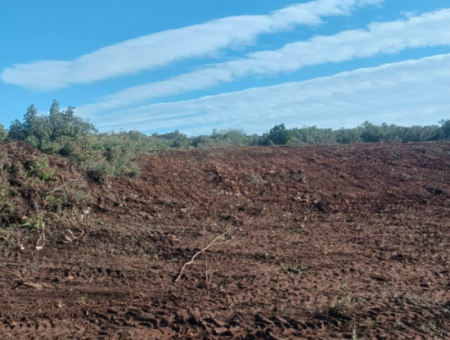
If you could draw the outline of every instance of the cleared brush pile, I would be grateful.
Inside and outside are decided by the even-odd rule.
[[[17,194],[8,197],[20,213],[11,214],[1,231],[0,246],[0,334],[17,339],[384,339],[445,339],[450,337],[450,254],[450,145],[443,143],[289,147],[277,147],[167,152],[137,159],[142,171],[140,178],[111,178],[106,183],[89,182],[85,173],[57,158],[48,158],[48,168],[42,165],[42,155],[23,144],[3,146],[2,177]],[[41,250],[43,228],[31,228],[22,222],[22,215],[38,217],[45,225],[45,245]],[[49,193],[64,203],[53,206],[49,201]],[[90,199],[76,202],[76,190]],[[15,164],[19,169],[17,177],[10,169]]]
[[[35,242],[35,238],[40,235],[47,221],[49,225],[55,225],[55,219],[67,218],[79,209],[87,208],[93,201],[87,189],[88,187],[85,174],[81,175],[74,166],[68,164],[66,160],[62,158],[48,156],[43,154],[24,142],[11,142],[0,146],[0,219],[1,231],[6,234],[20,230],[29,244]],[[14,242],[19,243],[17,237]]]

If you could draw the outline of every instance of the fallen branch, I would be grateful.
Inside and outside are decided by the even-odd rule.
[[[42,290],[43,289],[42,285],[32,283],[24,281],[20,283],[22,284],[21,285],[31,288],[39,290]]]
[[[76,240],[82,237],[84,234],[85,233],[84,230],[82,230],[79,236],[75,236],[71,230],[69,229],[67,229],[68,233],[70,233],[72,237],[73,240]]]
[[[192,257],[190,261],[186,262],[181,269],[179,273],[179,274],[174,281],[174,282],[178,282],[180,279],[186,267],[194,263],[195,258],[206,251],[213,246],[218,244],[217,241],[218,240],[222,238],[227,234],[228,234],[228,231],[225,232],[217,237],[209,243],[206,247],[199,251]]]
[[[16,288],[22,285],[27,287],[32,288],[39,290],[43,290],[43,286],[38,284],[32,283],[25,280],[21,275],[9,270],[5,272],[7,272],[17,277],[16,282],[17,286]]]

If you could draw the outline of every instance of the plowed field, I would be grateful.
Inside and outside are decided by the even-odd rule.
[[[143,170],[140,179],[112,179],[102,185],[91,183],[86,190],[95,200],[62,220],[48,220],[45,231],[7,226],[0,234],[0,339],[361,339],[450,339],[450,144],[420,144],[325,146],[170,152],[143,157],[140,161]],[[67,186],[83,174],[74,170],[66,178]]]

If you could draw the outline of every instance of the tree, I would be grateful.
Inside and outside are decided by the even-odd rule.
[[[48,125],[51,129],[50,138],[51,141],[54,141],[60,138],[73,137],[79,137],[79,136],[97,132],[95,128],[91,123],[80,118],[75,116],[74,113],[75,107],[70,106],[64,111],[60,111],[58,102],[54,101],[50,109],[50,114],[46,118]]]
[[[441,138],[446,139],[450,139],[450,120],[442,120],[440,121],[441,127]]]
[[[43,143],[47,142],[49,137],[49,128],[45,125],[47,125],[44,118],[38,116],[36,108],[32,104],[27,110],[24,116],[23,123],[17,120],[13,121],[11,125],[8,134],[9,138],[13,140],[22,140],[37,148],[41,147]]]
[[[8,135],[7,131],[6,130],[3,125],[0,124],[0,141],[2,141],[6,140],[6,139]]]
[[[383,141],[383,140],[380,127],[367,121],[366,121],[358,128],[362,131],[361,132],[360,136],[362,141],[368,143],[374,143]],[[386,128],[386,126],[383,127]]]
[[[292,137],[292,132],[286,129],[284,124],[280,124],[273,127],[270,131],[267,138],[268,138],[269,143],[271,143],[277,145],[286,145]]]
[[[17,120],[12,123],[9,130],[9,138],[13,140],[22,140],[37,148],[42,150],[47,144],[63,138],[74,138],[93,133],[97,131],[91,123],[74,116],[74,107],[68,107],[66,111],[61,111],[58,103],[55,99],[51,106],[49,116],[38,116],[38,113],[34,105],[31,105],[24,116],[23,123]]]
[[[58,101],[54,100],[53,99],[52,105],[51,105],[49,113],[50,113],[50,116],[56,115],[60,113],[60,109]]]
[[[23,125],[20,121],[16,119],[11,124],[8,133],[8,137],[13,140],[25,140],[25,134]]]

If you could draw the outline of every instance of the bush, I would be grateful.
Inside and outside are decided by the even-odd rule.
[[[342,128],[342,129],[335,131],[334,132],[335,139],[336,143],[342,144],[346,144],[357,143],[361,142],[361,138],[360,133],[358,129],[346,129]]]
[[[332,129],[321,129],[314,126],[311,127],[295,128],[291,130],[291,135],[292,135],[291,139],[293,143],[319,144],[329,144],[336,143],[336,135]]]
[[[89,179],[93,182],[97,183],[104,184],[106,180],[110,175],[111,172],[106,163],[102,162],[98,162],[91,160],[89,160],[84,163],[84,168]]]
[[[24,166],[26,170],[26,176],[29,177],[34,177],[38,178],[42,181],[47,182],[51,180],[53,178],[54,174],[52,170],[50,169],[49,162],[47,157],[42,157],[44,158],[38,159],[29,160],[24,163]]]
[[[153,136],[163,140],[168,140],[166,141],[170,142],[170,147],[174,148],[185,149],[189,148],[190,144],[189,142],[189,138],[178,130],[174,130],[176,131],[164,134],[157,134]]]

